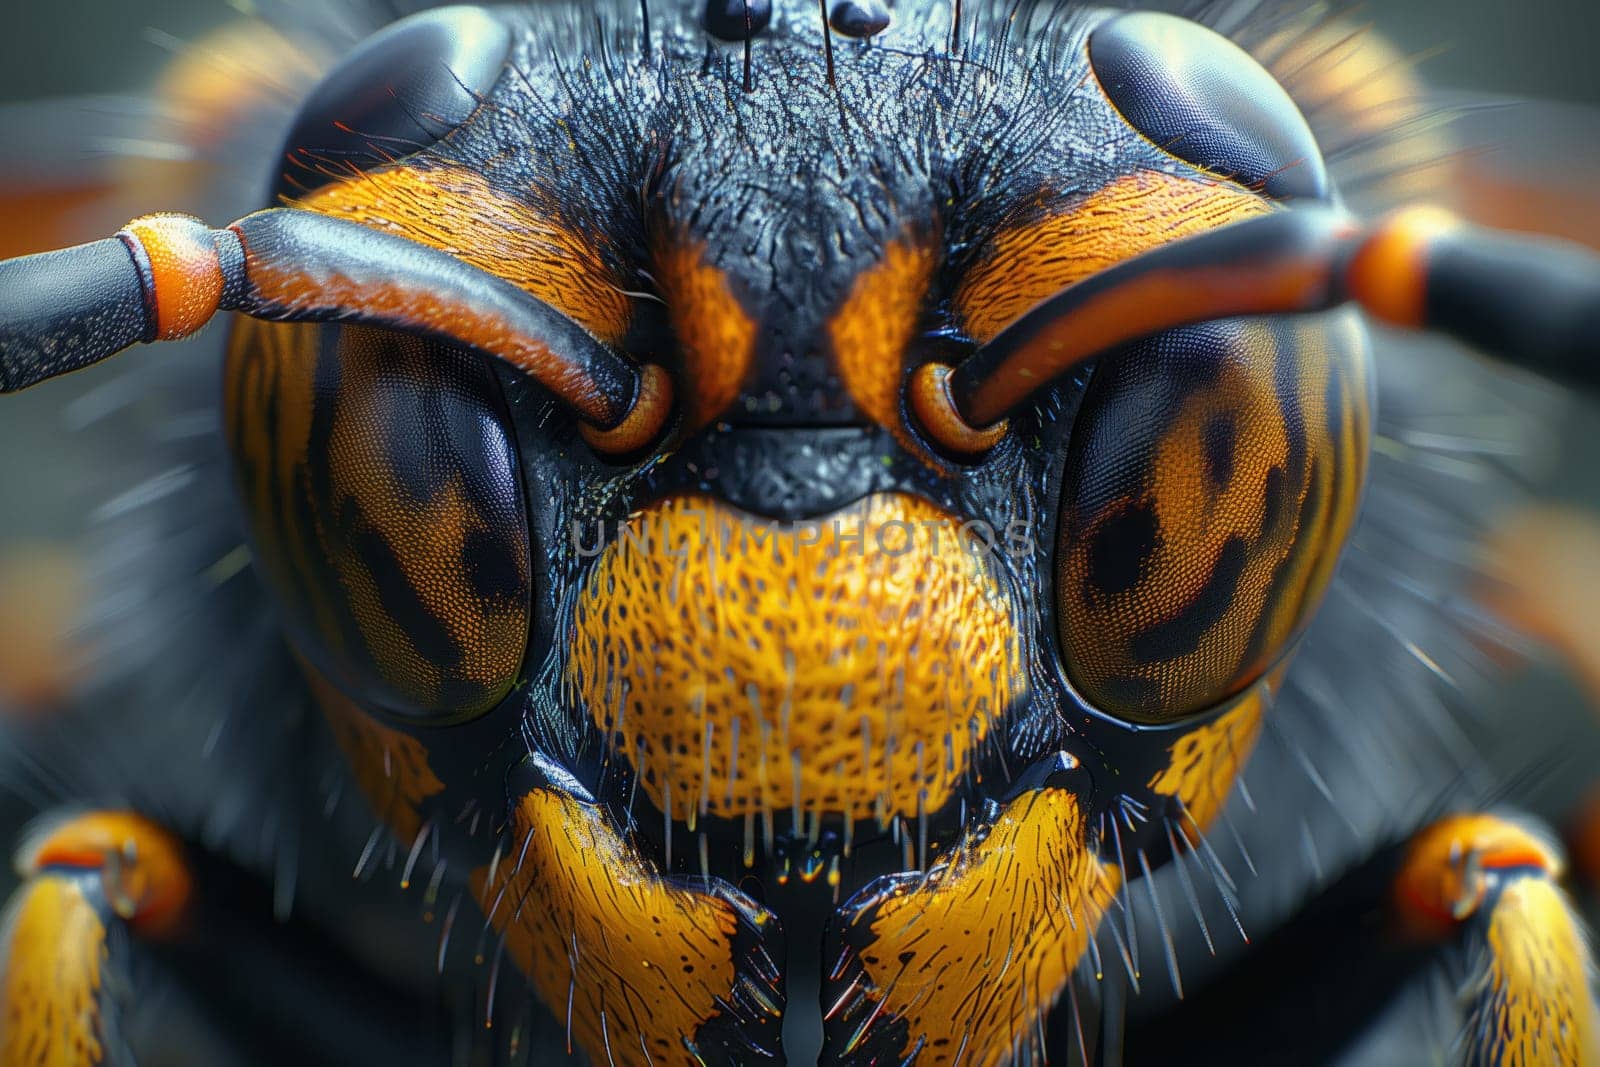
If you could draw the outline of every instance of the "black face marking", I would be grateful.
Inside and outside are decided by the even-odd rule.
[[[394,24],[362,43],[314,90],[301,109],[281,154],[286,169],[276,177],[272,198],[301,196],[353,172],[411,155],[435,143],[465,122],[501,73],[511,42],[510,28],[500,17],[478,8],[462,6],[421,13]]]
[[[1097,28],[1090,37],[1089,54],[1094,72],[1108,97],[1132,127],[1171,154],[1278,199],[1303,198],[1326,199],[1331,190],[1317,141],[1296,105],[1272,76],[1245,52],[1218,34],[1187,20],[1153,11],[1119,15]]]
[[[1208,476],[1213,486],[1219,489],[1226,487],[1232,479],[1237,441],[1237,424],[1229,414],[1218,414],[1209,419],[1202,432],[1202,446],[1206,460]]]
[[[1155,514],[1146,506],[1132,506],[1100,524],[1094,534],[1089,579],[1094,591],[1108,596],[1123,593],[1137,585],[1157,547],[1158,525]]]
[[[475,594],[486,602],[501,604],[513,604],[526,595],[526,579],[517,566],[519,547],[511,543],[502,535],[490,531],[476,530],[466,534],[462,551],[465,569]]]
[[[1225,542],[1203,586],[1191,602],[1175,615],[1133,636],[1130,641],[1130,653],[1137,661],[1158,662],[1193,653],[1208,630],[1219,622],[1233,601],[1240,577],[1248,560],[1248,548],[1243,538],[1234,537]]]

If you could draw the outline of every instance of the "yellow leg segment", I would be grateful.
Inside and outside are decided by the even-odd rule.
[[[86,1067],[115,1061],[114,1010],[108,995],[108,972],[113,966],[110,931],[118,923],[141,936],[162,937],[180,925],[192,886],[179,842],[154,823],[126,813],[89,813],[53,825],[31,837],[18,856],[18,870],[25,880],[7,911],[0,940],[0,1067]]]
[[[1519,825],[1493,816],[1461,814],[1436,823],[1413,839],[1395,886],[1396,908],[1408,930],[1421,938],[1462,938],[1472,956],[1474,973],[1464,993],[1471,1005],[1460,1049],[1466,1064],[1487,1067],[1600,1064],[1600,1026],[1592,985],[1593,965],[1581,926],[1557,880],[1561,874],[1561,858],[1548,843]]]

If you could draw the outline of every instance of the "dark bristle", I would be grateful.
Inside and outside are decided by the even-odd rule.
[[[836,87],[836,82],[832,41],[827,4],[827,0],[819,0],[819,8],[822,18],[827,80],[830,87]]]
[[[727,42],[746,42],[766,29],[772,17],[772,0],[707,0],[702,22],[705,28],[712,36]]]
[[[883,32],[890,25],[891,17],[886,5],[880,0],[838,0],[833,6],[828,20],[833,30],[845,36],[856,38],[869,38]]]

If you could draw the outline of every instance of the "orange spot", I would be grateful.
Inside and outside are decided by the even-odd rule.
[[[1600,708],[1600,629],[1593,625],[1595,601],[1600,594],[1600,517],[1591,511],[1538,504],[1521,509],[1500,522],[1485,540],[1483,575],[1475,595],[1506,622],[1553,649],[1585,687],[1595,705]]]
[[[1481,169],[1484,160],[1476,158],[1464,168],[1449,135],[1436,120],[1437,101],[1417,75],[1418,57],[1405,56],[1369,25],[1359,25],[1344,17],[1330,17],[1328,11],[1312,6],[1250,49],[1288,92],[1313,127],[1322,145],[1358,145],[1363,193],[1379,203],[1398,203],[1417,198],[1436,199],[1456,193],[1461,180]]]
[[[52,250],[104,236],[104,228],[92,224],[102,204],[111,198],[115,190],[109,183],[90,182],[81,174],[74,174],[71,180],[46,187],[8,185],[0,190],[0,260]]]
[[[151,937],[172,933],[181,919],[192,892],[192,881],[181,844],[171,833],[144,817],[125,812],[97,812],[78,816],[41,831],[23,845],[18,868],[32,875],[58,866],[100,872],[105,894],[119,916],[138,932]]]
[[[1261,196],[1224,184],[1172,177],[1154,172],[1140,172],[1120,178],[1063,209],[1056,209],[1049,194],[1041,193],[1036,218],[1001,231],[959,284],[954,303],[965,331],[978,342],[986,342],[1036,304],[1076,282],[1159,245],[1272,210]]]
[[[1429,245],[1458,224],[1452,215],[1440,209],[1422,206],[1405,209],[1384,220],[1377,229],[1360,247],[1347,267],[1345,281],[1350,295],[1368,312],[1383,322],[1406,328],[1422,328],[1425,324]]]
[[[1600,889],[1600,788],[1594,788],[1583,802],[1571,824],[1570,841],[1570,853],[1575,870],[1587,885],[1593,889]]]
[[[705,497],[675,497],[641,511],[601,554],[574,607],[568,680],[596,723],[628,759],[639,758],[643,790],[656,805],[692,822],[698,812],[727,817],[789,811],[906,817],[938,808],[1024,684],[1011,605],[997,585],[984,550],[963,539],[958,520],[918,497],[876,495],[837,514],[808,523],[782,524],[753,519]]]
[[[158,336],[160,340],[175,340],[191,335],[209,322],[217,310],[224,283],[219,257],[208,227],[195,217],[177,214],[146,215],[127,223],[122,232],[133,236],[142,247],[149,261],[156,305]]]
[[[949,390],[948,378],[952,368],[941,363],[925,363],[913,373],[907,389],[907,405],[916,425],[934,442],[958,458],[976,457],[993,448],[1003,439],[1008,427],[1005,420],[987,427],[979,428],[971,426],[961,415]]]
[[[14,542],[0,549],[0,649],[0,704],[24,713],[56,705],[69,694],[86,657],[74,627],[86,590],[83,564],[75,553],[51,542]]]
[[[1483,871],[1520,867],[1534,868],[1553,878],[1561,874],[1561,859],[1549,844],[1519,825],[1491,815],[1463,814],[1438,821],[1416,835],[1410,843],[1393,890],[1395,905],[1406,930],[1417,937],[1434,938],[1446,936],[1462,921],[1477,912],[1488,890]]]
[[[620,344],[631,318],[631,305],[605,261],[603,240],[598,234],[575,231],[561,224],[556,206],[539,203],[537,190],[524,190],[515,196],[492,185],[482,174],[463,168],[422,169],[400,165],[316,190],[293,206],[354,221],[440,249],[512,283],[570,316],[603,341]]]
[[[638,394],[633,405],[621,423],[609,430],[601,430],[586,422],[579,424],[580,433],[592,449],[604,455],[623,456],[638,452],[657,442],[671,414],[674,400],[674,391],[671,376],[660,365],[648,364],[641,368]]]
[[[858,407],[879,426],[898,431],[903,429],[900,413],[900,390],[904,375],[906,351],[917,332],[936,260],[932,249],[906,238],[887,245],[882,261],[858,274],[851,291],[827,326],[841,378]]]
[[[726,274],[702,260],[704,245],[665,240],[656,243],[655,272],[683,358],[685,430],[691,433],[722,413],[736,398],[754,357],[756,325],[732,293]]]

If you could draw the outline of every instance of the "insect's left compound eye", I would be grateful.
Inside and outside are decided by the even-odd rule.
[[[1329,197],[1330,188],[1325,165],[1311,128],[1289,95],[1258,62],[1226,38],[1189,20],[1152,11],[1116,15],[1095,29],[1089,39],[1089,60],[1103,92],[1128,124],[1164,151],[1207,171],[1279,199]]]
[[[500,701],[516,679],[528,638],[530,605],[530,538],[518,460],[498,379],[482,357],[414,337],[373,328],[245,322],[239,323],[228,360],[226,406],[229,440],[258,567],[300,655],[327,679],[367,707],[417,719],[454,720],[484,712]]]
[[[1057,620],[1067,675],[1091,705],[1125,720],[1158,724],[1208,709],[1253,683],[1280,657],[1322,596],[1357,509],[1370,433],[1367,350],[1360,326],[1343,316],[1316,320],[1230,320],[1169,333],[1133,347],[1097,369],[1072,432],[1061,496],[1056,573]]]

